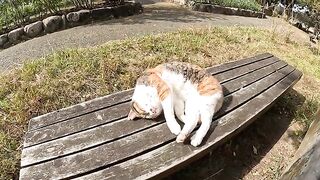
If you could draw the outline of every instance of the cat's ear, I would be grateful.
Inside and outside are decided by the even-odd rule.
[[[128,116],[128,120],[133,120],[137,117],[138,117],[136,113],[136,112],[131,109],[130,110]]]

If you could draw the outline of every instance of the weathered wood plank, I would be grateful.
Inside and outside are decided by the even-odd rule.
[[[28,167],[22,169],[20,176],[26,179],[36,178],[37,179],[46,179],[51,177],[58,178],[68,178],[69,176],[73,176],[80,173],[85,173],[92,170],[103,167],[108,166],[113,163],[132,157],[146,150],[149,150],[155,148],[159,145],[165,143],[174,139],[174,137],[167,128],[166,124],[162,124],[146,130],[128,137],[106,144],[81,152],[57,159]],[[253,97],[264,91],[294,70],[294,68],[288,66],[266,77],[253,84],[250,85],[236,92],[230,96],[226,97],[227,101],[221,112],[227,112],[233,109],[249,100]],[[132,142],[134,143],[126,149],[125,147]]]
[[[273,58],[269,58],[256,62],[252,63],[248,65],[237,68],[231,70],[225,71],[222,73],[216,74],[215,77],[220,80],[221,80],[221,83],[231,80],[235,78],[235,75],[240,76],[247,74],[254,71],[259,68],[264,67],[279,61],[279,59],[275,57],[271,57]],[[209,69],[208,72],[210,72]],[[211,74],[213,74],[212,71]]]
[[[130,100],[133,92],[133,88],[128,90],[98,98],[88,101],[72,106],[46,114],[33,118],[30,120],[28,129],[29,131],[37,129],[43,127],[72,118],[81,116],[82,115],[101,109],[106,108],[113,105]]]
[[[95,127],[99,125],[104,124],[112,120],[123,118],[127,115],[127,109],[130,108],[126,105],[119,104],[113,107],[112,106],[106,109],[102,109],[91,113],[64,121],[32,131],[27,132],[25,136],[24,146],[25,148],[34,145],[45,142],[62,137],[73,134],[80,131],[86,130],[90,128]],[[217,75],[217,79],[221,81],[226,82],[226,80],[238,78],[246,74],[251,73],[257,70],[261,71],[260,68],[265,69],[263,68],[274,64],[280,62],[278,58],[273,57],[268,59],[267,59],[250,64],[247,66],[242,66],[236,69],[232,69],[230,74],[230,71],[226,71],[222,73]],[[229,88],[227,93],[233,90]],[[241,81],[241,79],[238,80]],[[87,120],[90,119],[90,121]]]
[[[73,133],[77,132],[104,124],[119,119],[123,118],[129,111],[129,107],[130,102],[123,103],[113,106],[87,114],[65,121],[40,129],[36,131],[27,132],[25,136],[24,147],[28,147],[35,144],[62,137],[73,134]]]
[[[250,64],[262,60],[273,57],[273,55],[269,53],[264,53],[253,57],[247,58],[237,61],[226,63],[212,67],[211,67],[206,70],[211,71],[212,71],[213,75],[227,71],[231,69],[233,69]]]
[[[141,129],[150,127],[154,125],[154,121],[149,121],[141,120],[128,123],[124,120],[120,120],[119,122],[115,122],[110,124],[103,125],[87,131],[82,131],[82,132],[58,139],[30,147],[23,150],[22,155],[21,166],[25,166],[47,160],[55,158],[72,153],[95,146],[98,144],[102,144],[127,135],[137,131]],[[244,87],[260,79],[265,76],[270,74],[283,67],[287,65],[282,60],[276,63],[258,70],[246,75],[223,84],[225,90],[226,90],[225,94],[229,94]],[[96,138],[91,138],[94,136]]]
[[[272,64],[269,66],[267,66],[251,73],[245,75],[238,79],[233,79],[223,84],[223,87],[229,91],[230,92],[224,92],[224,95],[228,95],[228,94],[238,90],[247,86],[258,80],[259,80],[284,67],[288,64],[282,61],[279,61],[279,62]]]
[[[45,143],[30,147],[22,151],[21,160],[21,167],[28,166],[28,165],[45,161],[67,155],[97,146],[114,141],[152,127],[160,124],[165,122],[163,120],[159,121],[142,120],[136,121],[128,121],[125,117],[124,119],[92,129],[65,137]]]
[[[101,109],[126,101],[130,100],[131,96],[133,92],[133,88],[128,90],[113,94],[99,98],[69,107],[33,118],[30,120],[28,129],[29,131],[33,130],[53,124],[72,118],[76,117]],[[208,72],[209,71],[215,74],[239,67],[262,60],[274,56],[268,53],[257,55],[257,56],[228,63],[214,67],[208,68]]]
[[[300,71],[294,71],[294,72],[255,98],[223,117],[219,119],[219,121],[214,122],[211,128],[211,133],[203,146],[196,148],[189,145],[184,145],[173,142],[135,158],[102,170],[77,178],[78,180],[95,179],[135,179],[160,178],[175,171],[206,154],[214,148],[225,142],[233,136],[234,136],[246,127],[269,108],[285,91],[291,87],[300,79],[301,75]]]
[[[22,169],[20,175],[24,179],[49,179],[53,177],[56,179],[65,178],[72,175],[82,173],[87,171],[93,168],[113,163],[117,161],[124,156],[129,156],[138,154],[150,148],[150,144],[157,146],[162,144],[166,139],[174,137],[166,127],[166,123],[163,123],[158,126],[148,129],[142,132],[125,138],[106,145],[99,146],[99,148],[92,149],[63,158],[37,165],[25,168]],[[150,134],[157,134],[156,139],[155,136],[150,136]],[[141,143],[141,139],[143,139],[144,143]]]

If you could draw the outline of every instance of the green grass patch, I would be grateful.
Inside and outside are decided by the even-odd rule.
[[[206,67],[266,52],[270,52],[303,71],[305,75],[316,80],[320,79],[320,57],[312,52],[307,45],[295,43],[275,34],[271,36],[272,31],[249,28],[232,27],[232,28],[223,27],[207,29],[193,29],[159,35],[142,37],[110,42],[102,46],[92,48],[64,50],[24,65],[21,69],[16,70],[9,74],[0,76],[0,179],[9,179],[18,173],[22,137],[25,131],[29,119],[33,117],[97,97],[133,87],[136,79],[143,70],[161,63],[176,60],[194,63]],[[306,83],[301,91],[310,102],[312,97],[312,107],[315,102],[319,103],[319,98],[315,96],[320,90],[310,90],[311,84]],[[306,105],[306,111],[302,111],[298,116],[307,112],[307,119],[313,114],[308,112],[310,107]]]
[[[213,4],[221,5],[222,6],[238,8],[251,10],[256,11],[261,11],[261,5],[257,2],[254,0],[211,0],[209,1]]]

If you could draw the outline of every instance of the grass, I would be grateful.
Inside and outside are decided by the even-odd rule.
[[[247,9],[255,11],[261,11],[261,6],[257,1],[253,0],[210,0],[211,3],[223,6],[230,7],[245,9]]]
[[[0,175],[0,179],[10,179],[16,176],[18,172],[22,137],[25,131],[29,119],[42,114],[111,93],[133,87],[137,76],[145,69],[167,61],[178,60],[194,63],[206,67],[254,55],[259,53],[268,52],[272,53],[303,71],[306,77],[315,81],[320,80],[320,58],[318,54],[314,54],[307,45],[296,43],[283,36],[271,35],[272,31],[253,28],[242,28],[236,27],[224,28],[198,29],[193,29],[159,35],[142,37],[110,42],[102,46],[92,48],[64,50],[27,64],[11,73],[0,77]],[[319,104],[318,89],[313,87],[311,83],[307,83],[298,91],[307,98],[307,102],[312,100],[312,105]],[[308,122],[315,110],[306,103],[297,110],[297,120]]]

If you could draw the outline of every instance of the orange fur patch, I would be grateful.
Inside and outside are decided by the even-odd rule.
[[[200,95],[205,96],[209,96],[214,94],[220,91],[222,91],[221,85],[219,83],[217,79],[216,79],[212,76],[207,76],[202,79],[198,85],[197,89]]]
[[[154,68],[150,69],[147,70],[148,73],[154,73],[158,75],[162,74],[163,69],[163,65],[159,65]]]
[[[168,85],[155,73],[151,73],[153,74],[149,75],[149,81],[152,86],[156,87],[158,95],[161,101],[163,101],[169,94],[170,93]]]

